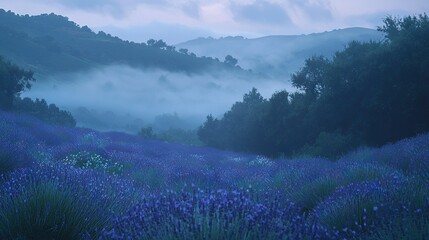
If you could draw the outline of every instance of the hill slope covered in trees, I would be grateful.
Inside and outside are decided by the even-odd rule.
[[[174,47],[168,45],[161,40],[151,40],[147,43],[136,43],[122,40],[100,31],[96,33],[86,26],[81,27],[67,18],[53,13],[35,16],[19,15],[0,9],[0,54],[24,68],[32,70],[38,74],[45,74],[69,72],[84,70],[98,66],[117,64],[125,64],[133,67],[144,68],[157,68],[170,71],[178,71],[188,73],[199,73],[217,69],[240,71],[240,69],[208,57],[197,57],[193,54],[176,51]]]
[[[227,55],[231,55],[238,60],[238,64],[245,69],[251,69],[256,72],[260,72],[273,77],[280,77],[287,78],[301,67],[306,58],[316,55],[332,56],[335,52],[343,49],[349,42],[354,41],[368,42],[369,41],[382,41],[385,35],[373,29],[359,28],[347,28],[327,32],[304,35],[287,35],[269,36],[258,38],[226,37],[218,39],[210,38],[200,38],[175,45],[178,48],[185,48],[199,55],[215,57],[223,60]]]
[[[302,154],[335,157],[359,146],[378,146],[404,138],[428,132],[429,127],[429,18],[426,14],[415,17],[407,17],[403,19],[386,18],[380,30],[386,34],[387,41],[363,43],[352,42],[342,51],[338,52],[331,58],[320,56],[307,59],[303,68],[292,76],[292,84],[300,91],[293,93],[278,91],[268,100],[263,98],[255,89],[244,95],[243,101],[235,103],[219,120],[209,116],[199,131],[200,139],[208,145],[232,150],[266,154],[272,156]]]

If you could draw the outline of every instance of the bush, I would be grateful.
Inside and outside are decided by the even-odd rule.
[[[61,110],[54,104],[49,104],[43,99],[37,99],[34,101],[29,98],[25,98],[23,99],[19,98],[15,98],[13,110],[16,112],[28,114],[40,119],[48,123],[58,125],[69,127],[76,127],[76,121],[69,111]]]
[[[333,158],[338,157],[342,154],[352,150],[359,145],[357,140],[352,137],[354,136],[348,135],[344,135],[338,132],[321,132],[317,138],[315,143],[313,145],[302,148],[301,154],[313,156],[321,156],[329,158]]]
[[[321,224],[325,226],[340,230],[349,231],[368,231],[368,228],[373,227],[378,219],[378,215],[382,208],[386,202],[386,191],[378,182],[362,182],[364,183],[351,184],[346,187],[342,187],[338,189],[326,200],[318,205],[315,210]]]
[[[140,132],[139,131],[138,135],[146,139],[154,139],[156,138],[156,134],[154,132],[152,127],[144,127],[146,128],[142,128]]]
[[[331,177],[322,177],[302,186],[302,187],[293,191],[290,196],[291,200],[301,207],[304,212],[308,212],[312,210],[318,204],[325,199],[340,185],[339,181]]]
[[[59,183],[51,182],[42,182],[25,188],[22,193],[12,197],[3,196],[0,201],[0,238],[5,239],[79,239],[83,237],[83,234],[96,234],[97,229],[101,229],[106,224],[107,219],[100,217],[94,205],[84,201],[70,190],[59,187]]]

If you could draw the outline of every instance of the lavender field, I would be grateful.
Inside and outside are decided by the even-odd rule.
[[[429,135],[423,135],[376,149],[362,149],[351,153],[334,162],[324,159],[270,159],[260,156],[246,155],[200,147],[192,147],[145,140],[139,137],[118,133],[101,133],[88,129],[59,127],[48,125],[30,117],[0,112],[0,239],[7,239],[429,239]]]

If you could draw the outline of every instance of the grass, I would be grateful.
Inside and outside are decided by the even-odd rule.
[[[24,117],[0,113],[0,222],[0,239],[78,239],[87,237],[91,239],[122,239],[126,236],[132,239],[380,239],[429,239],[429,134],[406,140],[376,149],[362,149],[344,156],[335,162],[317,158],[274,160],[258,156],[219,151],[214,149],[163,143],[117,133],[99,133],[84,129],[54,128]],[[56,136],[68,135],[63,139]]]
[[[85,233],[96,235],[97,229],[103,228],[109,220],[98,213],[100,212],[89,202],[84,201],[74,194],[71,190],[60,187],[58,183],[52,182],[41,182],[29,187],[19,194],[11,197],[4,197],[1,199],[0,218],[0,237],[3,239],[77,239],[82,238]]]
[[[292,201],[296,203],[301,207],[304,212],[309,212],[322,201],[328,197],[341,183],[337,179],[330,177],[322,177],[311,182],[303,185],[303,186],[290,193],[290,197]]]

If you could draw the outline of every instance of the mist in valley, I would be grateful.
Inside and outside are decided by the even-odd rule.
[[[32,88],[24,93],[21,97],[44,98],[49,103],[54,103],[58,106],[71,112],[77,121],[77,126],[92,128],[104,131],[122,131],[135,133],[143,127],[151,126],[158,130],[165,130],[170,128],[194,129],[203,123],[207,115],[211,114],[216,117],[221,116],[233,103],[242,99],[244,93],[248,92],[255,86],[265,98],[271,96],[275,91],[283,89],[292,90],[291,84],[285,79],[246,77],[226,72],[222,73],[190,74],[171,72],[160,70],[145,70],[134,68],[124,65],[114,65],[83,72],[72,73],[43,77],[34,82]]]

